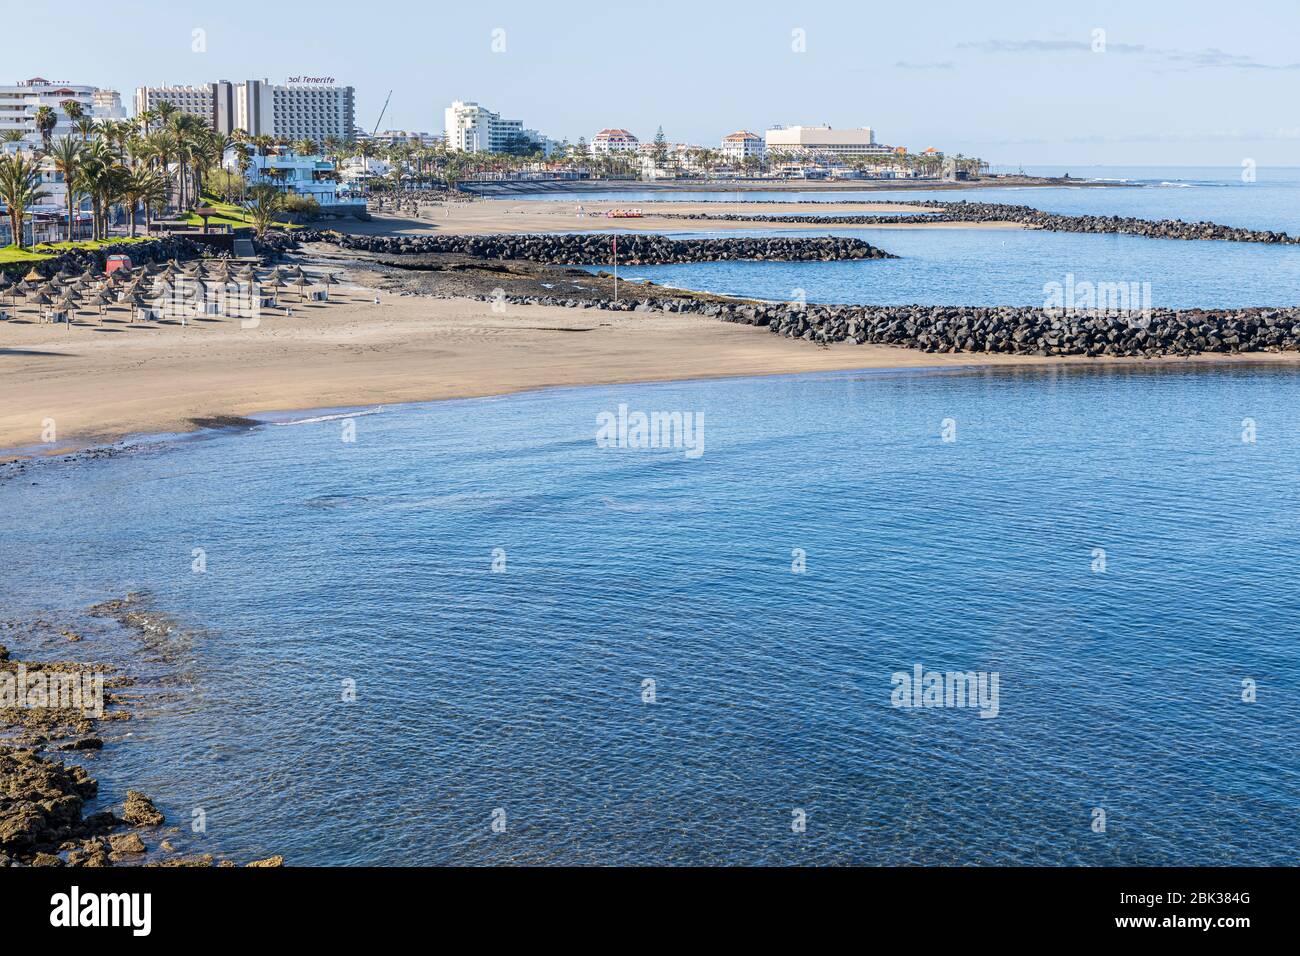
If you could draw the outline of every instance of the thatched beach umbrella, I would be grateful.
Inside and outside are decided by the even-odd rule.
[[[30,303],[36,307],[35,312],[39,318],[41,307],[52,304],[51,298],[43,292],[38,292],[29,299]]]
[[[130,322],[133,324],[136,320],[138,312],[143,311],[147,311],[150,307],[142,295],[138,293],[134,293],[128,299],[128,306],[130,314]]]
[[[300,303],[305,299],[305,290],[310,284],[305,274],[304,275],[299,269],[299,273],[294,279],[292,284],[297,287]]]
[[[106,299],[102,294],[96,293],[85,300],[85,305],[92,307],[97,308],[99,317],[99,323],[102,324],[105,311]]]
[[[64,312],[69,325],[73,323],[76,312],[76,304],[72,300],[65,297],[59,299],[54,302],[54,307],[58,310]]]
[[[338,284],[338,280],[334,274],[326,272],[323,276],[320,281],[324,288],[325,297],[328,302],[329,299],[330,287]]]

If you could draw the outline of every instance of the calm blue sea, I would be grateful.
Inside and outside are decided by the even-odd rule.
[[[821,303],[898,304],[1042,305],[1048,296],[1043,287],[1068,281],[1137,284],[1153,308],[1288,306],[1300,303],[1300,247],[1150,239],[1116,235],[1090,235],[970,228],[925,230],[832,226],[821,233],[861,238],[897,255],[899,259],[833,263],[727,262],[623,268],[619,276],[634,281],[647,279],[666,286],[784,301],[799,298]],[[1300,232],[1300,168],[1259,168],[1254,183],[1242,182],[1241,169],[1086,167],[1076,170],[1056,167],[1028,170],[1042,175],[1071,175],[1134,186],[996,188],[897,194],[897,198],[971,199],[1025,204],[1055,212],[1214,221],[1243,227]],[[894,198],[895,194],[787,193],[646,193],[628,199],[868,199]],[[698,222],[672,234],[678,237],[737,235],[792,235],[788,230],[740,230],[723,223]],[[835,214],[836,206],[809,206],[803,214]]]
[[[889,189],[814,191],[667,191],[663,190],[549,193],[508,197],[510,201],[528,200],[573,203],[602,200],[628,202],[717,200],[722,201],[874,201],[901,200],[986,201],[1028,205],[1049,211],[1071,214],[1121,215],[1155,219],[1178,218],[1190,221],[1208,220],[1235,226],[1300,233],[1300,167],[1260,167],[1254,170],[1254,182],[1245,182],[1241,167],[1028,167],[1026,173],[1049,176],[1069,174],[1082,180],[1109,182],[1124,188],[1070,187],[996,187],[955,190]],[[835,214],[843,210],[811,206],[798,214]]]
[[[1148,292],[1152,308],[1287,306],[1300,304],[1300,245],[1286,245],[1147,239],[1141,237],[966,228],[904,229],[836,227],[816,233],[861,238],[896,255],[897,259],[818,263],[731,261],[658,266],[622,266],[619,277],[632,281],[647,280],[673,287],[775,300],[790,300],[801,296],[811,302],[873,304],[1044,305],[1048,283],[1065,285],[1070,274],[1078,281],[1135,284]],[[790,231],[731,230],[674,233],[680,238],[708,235],[791,236]],[[608,262],[590,270],[611,268]]]
[[[208,832],[183,844],[246,859],[275,852],[298,864],[460,863],[1292,864],[1300,853],[1297,658],[1300,433],[1293,422],[1300,386],[1293,371],[1127,369],[857,373],[566,390],[396,408],[354,418],[355,443],[337,419],[150,444],[123,458],[40,468],[0,487],[0,592],[8,614],[56,615],[139,587],[196,631],[181,662],[191,687],[182,700],[132,722],[133,736],[90,760],[107,796],[142,788],[185,828],[199,808]],[[703,452],[597,447],[597,415],[619,408],[703,415]],[[902,709],[891,706],[892,674],[922,669],[998,675],[997,717],[969,708]],[[1243,680],[1257,682],[1257,700],[1242,701]],[[193,573],[194,549],[204,549],[206,572]],[[1256,441],[1242,442],[1243,420],[1254,420]]]
[[[103,753],[84,755],[109,801],[131,786],[149,793],[185,831],[178,844],[244,860],[281,852],[294,864],[485,863],[1292,864],[1300,853],[1300,593],[1294,566],[1300,547],[1300,382],[1289,368],[1130,368],[856,373],[562,390],[330,415],[277,416],[253,431],[147,441],[119,458],[42,465],[0,485],[0,605],[4,617],[56,620],[133,589],[148,592],[187,629],[167,670],[182,676],[180,700],[146,708]],[[904,258],[851,264],[725,264],[622,271],[659,281],[769,297],[851,302],[1039,303],[1046,280],[1150,281],[1155,306],[1300,303],[1300,249],[982,230],[835,230],[868,238]],[[1295,180],[1269,181],[1247,187],[1200,176],[1193,185],[1054,191],[1043,207],[1207,218],[1253,226],[1300,223]],[[598,447],[597,417],[620,408],[702,415],[703,451]],[[895,673],[997,675],[997,717],[969,708],[894,708]],[[111,633],[55,650],[130,660],[133,639]],[[198,809],[207,832],[187,833]]]

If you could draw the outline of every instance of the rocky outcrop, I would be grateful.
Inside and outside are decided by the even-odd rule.
[[[758,261],[833,261],[896,258],[890,254],[860,239],[825,236],[809,237],[753,237],[674,239],[656,234],[522,234],[477,236],[447,235],[407,237],[401,236],[363,236],[326,231],[267,237],[267,244],[282,252],[299,242],[327,242],[344,249],[387,255],[414,256],[436,254],[459,254],[487,260],[521,260],[552,265],[586,265],[612,262],[612,241],[617,238],[619,264],[632,266],[737,260]],[[404,262],[405,268],[419,267],[417,262]]]
[[[158,810],[151,799],[138,791],[128,789],[124,803],[122,817],[128,823],[135,826],[157,826],[165,822],[164,814]]]

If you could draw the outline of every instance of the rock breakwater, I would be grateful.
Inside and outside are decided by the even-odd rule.
[[[1036,307],[896,306],[793,305],[774,303],[724,303],[687,299],[634,299],[587,301],[559,296],[505,297],[509,304],[596,308],[613,311],[701,315],[724,321],[766,327],[775,334],[821,344],[847,342],[894,345],[934,353],[987,353],[1056,356],[1156,357],[1300,350],[1300,308],[1269,308],[1153,310],[1146,314],[1056,313]],[[502,298],[484,295],[477,299],[500,302]]]
[[[489,260],[520,260],[553,265],[586,265],[612,262],[612,243],[617,238],[620,265],[654,265],[735,260],[756,261],[836,261],[897,258],[891,254],[860,239],[824,236],[814,237],[755,237],[675,239],[655,234],[515,234],[476,236],[454,235],[418,236],[363,236],[324,230],[269,237],[266,246],[275,251],[284,251],[297,242],[326,242],[343,249],[388,255],[458,254]]]
[[[661,218],[698,221],[759,222],[798,224],[854,225],[912,224],[952,222],[1007,222],[1054,232],[1134,235],[1149,238],[1188,240],[1211,240],[1276,244],[1300,244],[1300,236],[1293,237],[1284,232],[1238,228],[1206,221],[1190,222],[1176,219],[1150,220],[1133,217],[1057,214],[1022,205],[965,201],[950,202],[926,201],[890,201],[894,205],[906,205],[930,211],[913,214],[883,214],[777,215],[733,213],[660,213]]]

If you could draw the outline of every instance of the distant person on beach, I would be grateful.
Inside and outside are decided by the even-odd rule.
[[[577,206],[577,218],[582,218],[584,214],[583,207],[580,203]]]

